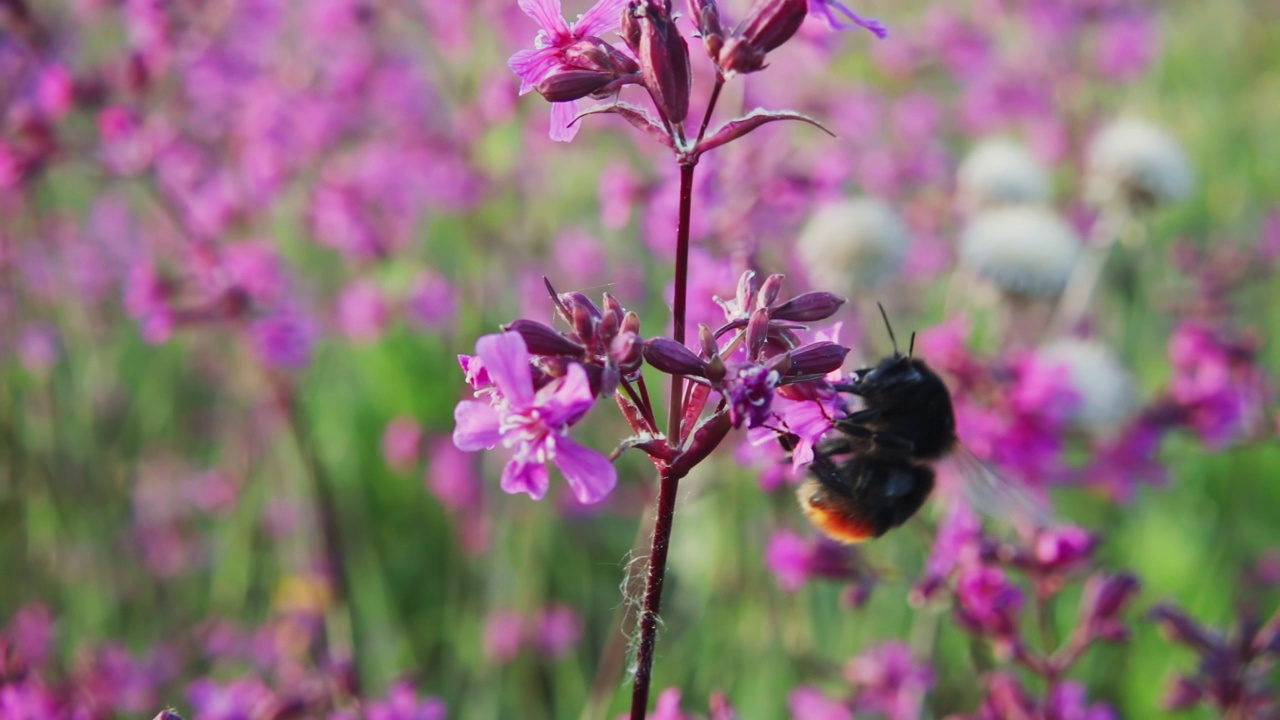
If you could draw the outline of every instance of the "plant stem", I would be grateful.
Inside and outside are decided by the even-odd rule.
[[[680,477],[667,466],[661,469],[657,511],[653,533],[641,613],[635,674],[632,695],[630,720],[644,720],[647,710],[661,600]],[[673,305],[673,339],[683,344],[685,340],[685,330],[690,224],[695,161],[681,163],[680,201],[677,230],[677,251]],[[680,446],[684,383],[683,376],[672,376],[668,423],[668,444],[675,450]]]
[[[363,662],[357,637],[356,620],[353,605],[353,583],[343,544],[336,496],[333,485],[317,455],[308,430],[299,412],[292,388],[287,383],[268,371],[268,375],[279,409],[285,420],[300,457],[313,484],[314,508],[324,550],[325,570],[334,593],[336,610],[345,616],[346,636],[340,639],[341,650],[350,651],[354,671],[352,679],[358,694],[362,679]]]
[[[637,652],[630,720],[644,720],[647,710],[661,600],[665,576],[667,558],[674,517],[675,500],[678,490],[679,478],[665,469],[661,476],[657,510],[640,619],[640,637]]]

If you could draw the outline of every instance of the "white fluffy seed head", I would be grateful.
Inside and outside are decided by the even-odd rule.
[[[1006,205],[1047,203],[1053,194],[1049,173],[1024,145],[1005,138],[991,138],[983,141],[971,150],[958,169],[957,182],[959,204],[965,211],[974,212]]]
[[[1072,424],[1083,430],[1102,435],[1115,433],[1133,416],[1135,405],[1134,381],[1131,374],[1111,349],[1100,341],[1069,338],[1055,341],[1039,349],[1038,354],[1042,361],[1062,365],[1068,369],[1071,385],[1080,395],[1079,403],[1072,414]]]
[[[1079,256],[1081,243],[1073,229],[1053,211],[1039,206],[1009,206],[986,211],[975,216],[962,233],[960,253],[961,263],[1008,293],[1036,298],[1056,296],[1062,292]]]
[[[833,292],[850,294],[878,286],[899,270],[905,258],[908,241],[908,230],[897,214],[883,201],[865,196],[824,205],[813,214],[801,232],[795,249],[815,288]]]
[[[1177,140],[1158,126],[1137,119],[1120,119],[1106,126],[1095,135],[1088,148],[1085,193],[1086,199],[1097,207],[1118,201],[1135,211],[1184,200],[1190,196],[1194,188],[1194,173],[1184,149]]]

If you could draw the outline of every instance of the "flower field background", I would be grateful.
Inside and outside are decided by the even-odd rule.
[[[658,480],[636,450],[616,459],[617,487],[570,488],[556,471],[541,502],[499,489],[507,456],[455,446],[455,407],[475,399],[457,359],[514,318],[554,322],[546,284],[599,301],[606,291],[639,316],[641,339],[669,335],[679,178],[663,148],[612,115],[586,116],[566,130],[506,64],[540,29],[514,0],[204,0],[0,0],[0,718],[148,718],[168,707],[190,718],[617,718],[629,708],[628,672]],[[760,106],[804,112],[836,136],[802,123],[774,123],[702,159],[693,193],[688,326],[724,324],[744,272],[786,275],[782,299],[821,289],[849,299],[812,337],[852,347],[846,369],[866,367],[892,351],[875,304],[952,387],[961,441],[1015,485],[1050,498],[1052,523],[1030,535],[979,519],[945,496],[884,537],[853,547],[822,540],[795,505],[796,472],[777,443],[737,430],[680,485],[653,677],[653,718],[933,718],[1280,717],[1280,502],[1275,329],[1280,327],[1280,5],[1266,0],[872,2],[854,8],[866,25],[833,32],[834,3],[811,0],[806,22],[760,73],[745,69],[727,83],[712,126]],[[631,430],[604,396],[572,430],[575,441],[607,455]],[[677,21],[693,56],[693,118],[700,118],[713,73],[686,17]],[[588,9],[565,0],[568,19]]]

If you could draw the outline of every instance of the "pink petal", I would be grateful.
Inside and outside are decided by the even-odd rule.
[[[600,501],[610,493],[616,485],[617,479],[616,469],[607,457],[596,451],[581,445],[567,436],[561,436],[556,440],[554,461],[564,475],[576,498],[583,504],[590,504]]]
[[[541,500],[545,495],[549,485],[549,474],[546,466],[540,463],[529,463],[522,460],[518,457],[513,457],[504,468],[501,479],[500,485],[503,491],[511,494],[526,493],[534,500]]]
[[[566,376],[557,383],[544,387],[539,393],[535,403],[543,412],[544,423],[552,428],[571,424],[580,418],[594,403],[596,399],[590,388],[589,381],[583,366],[576,364],[569,365]]]
[[[542,29],[554,40],[556,36],[569,34],[569,27],[563,18],[560,0],[519,0],[518,4],[522,11],[535,20]]]
[[[453,435],[453,443],[458,449],[469,452],[492,448],[501,441],[500,422],[498,412],[489,403],[467,400],[458,403],[454,412],[456,425]]]
[[[622,10],[628,5],[628,0],[599,0],[595,5],[580,16],[573,24],[573,33],[576,37],[595,36],[599,37],[620,27]]]
[[[550,137],[553,141],[564,142],[570,142],[577,134],[580,124],[570,124],[579,114],[578,100],[569,102],[552,103]]]
[[[533,90],[535,84],[557,67],[561,62],[556,50],[549,48],[542,49],[526,49],[518,51],[508,59],[508,66],[521,80],[520,94],[523,95]]]
[[[494,384],[513,407],[521,409],[531,407],[535,401],[528,353],[526,343],[518,333],[489,334],[479,338],[476,345],[476,351]]]

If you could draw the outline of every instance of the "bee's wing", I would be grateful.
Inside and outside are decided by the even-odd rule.
[[[1010,524],[1020,531],[1028,531],[1054,524],[1048,496],[1041,491],[1011,480],[989,464],[976,456],[962,444],[957,444],[956,449],[940,463],[940,476],[943,480],[944,492],[952,494],[954,500],[963,501],[973,509],[987,516]]]

